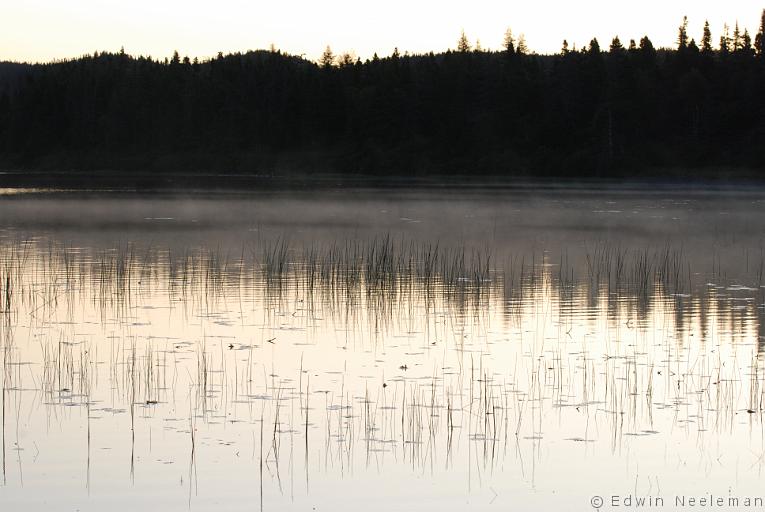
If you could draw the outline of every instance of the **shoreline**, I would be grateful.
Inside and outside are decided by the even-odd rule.
[[[402,176],[316,172],[310,173],[169,172],[79,171],[34,171],[11,169],[0,169],[0,189],[38,191],[54,191],[143,192],[176,190],[180,191],[233,192],[295,190],[335,190],[348,189],[399,190],[403,189],[420,190],[436,189],[462,191],[476,190],[541,191],[577,190],[581,191],[668,192],[678,191],[697,192],[765,190],[765,178],[753,170],[712,173],[698,173],[698,177],[691,178],[679,172],[650,173],[643,176],[607,177],[514,176],[453,174],[449,175]]]

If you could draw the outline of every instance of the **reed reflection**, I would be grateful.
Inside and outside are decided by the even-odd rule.
[[[298,246],[282,238],[248,242],[238,251],[207,247],[172,248],[128,243],[111,248],[67,247],[49,239],[5,240],[0,247],[2,267],[2,418],[3,482],[13,497],[26,479],[71,470],[81,462],[87,491],[92,497],[128,482],[138,488],[154,482],[180,482],[183,497],[167,486],[162,499],[195,505],[225,492],[260,503],[262,508],[329,498],[320,488],[352,478],[394,480],[406,474],[428,475],[438,488],[453,487],[455,474],[469,495],[504,474],[511,487],[529,490],[559,473],[575,471],[580,457],[596,457],[598,478],[609,481],[614,467],[631,458],[650,465],[667,456],[711,460],[723,453],[743,453],[763,441],[750,433],[762,429],[762,289],[758,271],[728,277],[694,268],[680,248],[634,249],[600,243],[554,256],[542,250],[501,255],[487,247],[449,246],[385,237]],[[69,491],[61,491],[61,500],[79,500]]]

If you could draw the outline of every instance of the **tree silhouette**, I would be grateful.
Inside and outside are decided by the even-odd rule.
[[[625,49],[620,40],[618,36],[615,36],[612,40],[612,41],[609,48],[610,53],[614,54],[618,54],[623,53]]]
[[[763,9],[760,22],[759,30],[755,37],[755,41],[754,45],[757,55],[761,57],[765,57],[765,9]]]
[[[49,64],[29,65],[0,62],[0,166],[27,169],[111,169],[128,172],[199,171],[211,172],[324,171],[385,176],[400,174],[492,173],[511,176],[613,177],[654,175],[672,169],[691,169],[699,175],[713,175],[720,168],[746,168],[756,176],[765,168],[764,94],[765,61],[762,57],[763,20],[752,50],[747,30],[739,31],[740,50],[728,55],[728,30],[722,31],[721,50],[713,49],[707,23],[699,47],[689,36],[684,50],[655,47],[646,35],[626,48],[615,36],[604,53],[595,38],[582,50],[564,40],[560,54],[540,55],[529,51],[524,40],[506,32],[504,51],[471,51],[465,36],[461,52],[411,54],[395,49],[390,56],[359,60],[350,51],[337,58],[328,46],[316,62],[270,49],[191,60],[176,53],[163,60],[104,52]]]
[[[751,37],[747,29],[745,29],[742,36],[741,51],[748,53],[752,53],[752,42]]]
[[[513,37],[512,30],[508,27],[505,32],[503,42],[503,47],[508,54],[515,54],[515,42]]]
[[[683,21],[678,30],[678,37],[677,41],[678,45],[678,50],[681,51],[685,50],[688,46],[689,43],[687,30],[688,24],[687,16],[683,16]]]
[[[708,20],[706,20],[704,25],[702,38],[701,43],[701,48],[702,52],[706,53],[710,53],[712,50],[712,36],[710,26]]]
[[[470,51],[470,45],[464,30],[463,30],[458,40],[457,45],[457,51],[461,53],[466,53]]]
[[[520,55],[524,55],[528,53],[528,49],[524,34],[520,34],[520,35],[517,41],[516,53]]]
[[[644,36],[640,41],[639,49],[645,54],[655,55],[655,51],[654,47],[648,36]]]
[[[329,68],[333,65],[335,61],[335,57],[333,52],[328,44],[321,56],[319,61],[320,65],[324,68]]]
[[[736,21],[734,30],[733,34],[732,45],[733,52],[736,52],[742,49],[742,36],[740,32],[739,27],[738,21]]]
[[[345,52],[339,57],[338,62],[339,67],[344,67],[351,66],[354,64],[356,59],[353,56],[350,52]]]
[[[719,49],[721,54],[724,55],[728,54],[730,52],[730,48],[731,42],[729,34],[729,28],[727,24],[724,24],[722,34],[720,38]]]

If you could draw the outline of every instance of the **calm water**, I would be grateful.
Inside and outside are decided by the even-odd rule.
[[[591,510],[593,496],[605,496],[608,511],[612,496],[662,497],[672,506],[676,496],[762,497],[765,475],[763,286],[765,194],[757,190],[714,192],[658,192],[645,189],[574,190],[356,190],[297,192],[134,195],[3,190],[0,199],[0,339],[2,370],[2,465],[0,510],[42,510]]]

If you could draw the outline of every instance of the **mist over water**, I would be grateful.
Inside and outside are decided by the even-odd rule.
[[[2,372],[2,473],[0,503],[12,510],[220,510],[407,510],[462,510],[590,508],[592,496],[627,495],[657,496],[694,495],[757,496],[762,486],[765,445],[763,422],[763,247],[765,194],[758,190],[667,192],[639,188],[530,190],[326,190],[306,192],[145,194],[8,191],[0,200],[0,333]]]

